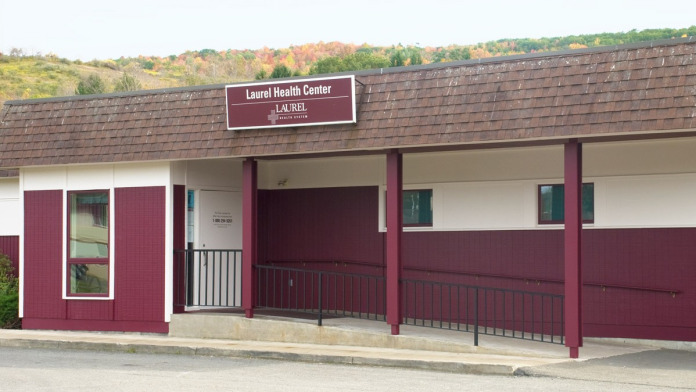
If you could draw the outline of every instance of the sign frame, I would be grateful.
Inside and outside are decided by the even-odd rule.
[[[228,130],[238,130],[268,128],[299,127],[337,124],[356,123],[355,75],[343,75],[339,76],[283,80],[254,83],[244,83],[225,86],[225,101]],[[348,93],[346,83],[351,85]],[[334,95],[331,89],[339,91]],[[312,122],[312,117],[319,118]],[[249,113],[248,117],[242,116]]]

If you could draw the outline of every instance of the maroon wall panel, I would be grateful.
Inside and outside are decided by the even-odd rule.
[[[291,190],[259,191],[259,259],[261,263],[280,260],[309,261],[348,261],[381,264],[383,251],[382,235],[378,231],[378,187],[352,187],[347,188],[295,189]]]
[[[66,304],[62,297],[62,263],[64,250],[62,241],[63,229],[63,199],[61,190],[50,190],[46,191],[24,191],[24,318],[57,319],[62,319],[66,317]]]
[[[587,229],[583,231],[584,334],[590,336],[685,340],[696,341],[696,283],[696,228],[647,228],[643,229]],[[341,188],[259,191],[260,262],[307,269],[382,275],[384,266],[383,233],[377,232],[378,198],[376,187]],[[405,232],[403,238],[403,278],[417,279],[558,294],[563,294],[563,230],[504,230],[487,231]],[[340,261],[355,262],[359,264],[345,264]]]
[[[77,300],[66,301],[67,316],[66,318],[70,320],[84,320],[86,321],[91,320],[108,321],[113,320],[113,301]]]
[[[19,264],[19,236],[0,236],[0,253],[5,254],[11,261],[14,268],[14,272],[15,276],[18,276]]]
[[[424,269],[433,272],[441,271],[447,273],[442,277],[457,283],[472,283],[466,278],[481,274],[480,279],[485,275],[501,275],[513,277],[533,277],[542,279],[559,280],[563,278],[563,231],[525,231],[456,231],[434,232],[405,232],[403,238],[403,261],[406,272],[422,278],[414,269]],[[469,272],[470,275],[457,275]],[[452,271],[456,274],[447,274]]]
[[[152,321],[164,321],[165,245],[165,187],[139,187],[135,188],[115,188],[115,242],[115,293],[114,316],[115,320]]]
[[[696,229],[598,229],[584,231],[583,238],[584,320],[586,336],[594,336],[686,340],[696,341],[696,314],[693,310],[696,296]],[[435,280],[473,285],[563,294],[563,232],[559,230],[533,230],[529,231],[442,232],[408,232],[404,234],[404,278]],[[678,292],[673,298],[669,291]]]
[[[684,340],[696,341],[696,260],[696,228],[675,228],[647,229],[585,230],[583,252],[585,283],[597,283],[628,286],[624,288],[593,286],[585,288],[584,306],[585,334],[589,336],[597,336]],[[668,291],[675,291],[674,296]]]

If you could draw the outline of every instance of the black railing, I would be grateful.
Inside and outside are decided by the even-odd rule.
[[[241,280],[242,250],[203,250],[197,249],[195,250],[175,250],[174,255],[175,283],[174,293],[176,306],[207,307],[236,307],[241,306]]]
[[[403,324],[470,332],[474,334],[474,344],[478,345],[478,337],[482,334],[560,344],[564,344],[564,297],[561,295],[402,278]],[[255,265],[257,290],[254,301],[255,307],[278,310],[316,314],[320,326],[325,316],[349,317],[384,321],[386,312],[386,285],[384,276],[282,267],[270,265]],[[175,305],[194,307],[237,307],[241,305],[241,250],[175,250]]]
[[[564,319],[563,310],[564,300],[562,295],[482,287],[448,283],[417,280],[402,280],[404,323],[413,325],[454,330],[474,333],[474,344],[478,346],[478,335],[482,334],[552,343],[563,344]]]
[[[317,314],[318,324],[322,326],[322,318],[327,315],[378,320],[385,320],[386,299],[385,301],[385,277],[379,276],[290,268],[267,265],[257,265],[258,293],[256,300],[256,307]]]

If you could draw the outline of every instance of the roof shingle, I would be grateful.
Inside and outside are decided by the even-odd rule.
[[[317,153],[341,150],[428,146],[496,141],[521,141],[543,138],[590,137],[611,134],[655,133],[696,128],[696,42],[690,39],[585,51],[494,59],[357,73],[357,124],[230,131],[226,129],[225,96],[224,86],[207,86],[185,89],[139,92],[134,94],[7,102],[0,115],[0,169],[26,166],[141,160],[253,156],[300,153]]]

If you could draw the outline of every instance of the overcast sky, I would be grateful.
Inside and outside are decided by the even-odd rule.
[[[477,1],[455,0],[349,0],[345,1],[293,0],[247,0],[243,1],[203,0],[41,0],[0,0],[0,51],[9,52],[11,48],[20,48],[29,53],[55,54],[70,59],[92,60],[144,55],[164,56],[183,53],[188,50],[213,49],[217,50],[238,49],[279,48],[322,41],[388,46],[394,44],[429,46],[445,46],[451,44],[472,44],[506,38],[535,38],[661,28],[684,28],[696,24],[696,0],[649,1],[645,0],[587,0],[583,1],[543,0],[481,0]]]

